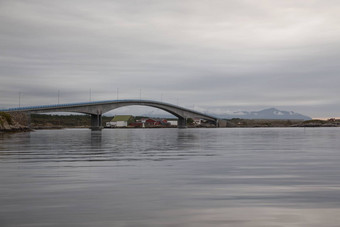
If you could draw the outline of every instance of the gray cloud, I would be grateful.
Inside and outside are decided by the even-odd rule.
[[[337,86],[340,82],[338,60],[340,56],[340,19],[338,15],[340,5],[338,1],[325,0],[301,1],[217,1],[80,1],[47,1],[43,0],[9,1],[2,0],[0,6],[0,107],[16,106],[18,102],[18,93],[22,92],[24,104],[31,105],[55,103],[57,91],[60,90],[63,102],[87,101],[90,88],[93,94],[93,99],[115,99],[117,87],[121,98],[137,98],[142,88],[142,97],[172,102],[207,110],[218,109],[245,109],[276,106],[302,112],[313,117],[322,116],[340,116],[340,98]]]

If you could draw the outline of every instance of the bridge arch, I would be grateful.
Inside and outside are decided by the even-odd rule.
[[[113,110],[115,110],[125,107],[135,107],[133,106],[139,107],[143,106],[144,107],[149,107],[154,108],[160,110],[162,110],[174,116],[175,117],[182,117],[179,114],[173,111],[169,110],[165,108],[160,107],[156,107],[152,105],[148,105],[132,104],[122,104],[124,105],[117,106],[111,107],[113,108],[108,107],[103,109],[103,114]]]
[[[90,102],[79,103],[61,104],[56,105],[34,106],[29,107],[13,108],[4,110],[0,110],[1,111],[12,111],[32,113],[64,112],[71,112],[82,113],[91,115],[91,129],[101,129],[102,125],[101,118],[102,114],[121,107],[138,105],[136,106],[147,106],[157,108],[165,111],[177,117],[178,119],[178,127],[181,128],[186,127],[186,122],[187,118],[199,118],[215,122],[216,126],[218,125],[218,119],[215,117],[196,111],[175,105],[167,103],[157,101],[149,100],[113,100]]]

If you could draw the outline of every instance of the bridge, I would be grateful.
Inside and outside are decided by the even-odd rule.
[[[196,111],[168,103],[150,100],[145,100],[130,99],[126,100],[108,100],[104,101],[84,102],[80,103],[58,104],[53,105],[33,106],[21,107],[5,109],[0,109],[0,111],[5,112],[23,112],[29,115],[33,113],[66,112],[71,112],[87,114],[91,115],[91,130],[98,130],[102,129],[102,114],[115,109],[126,106],[139,105],[152,107],[156,108],[161,109],[177,117],[178,119],[178,128],[186,128],[187,118],[198,118],[210,121],[214,123],[216,127],[220,127],[220,122],[218,118]]]

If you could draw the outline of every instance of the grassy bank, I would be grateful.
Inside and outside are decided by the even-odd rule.
[[[227,127],[289,127],[303,123],[303,120],[280,120],[260,119],[246,119],[235,118],[226,120],[227,122]]]
[[[31,117],[31,127],[34,128],[73,128],[90,127],[91,125],[91,117],[88,115],[56,115],[36,114],[32,114]],[[103,116],[102,120],[104,124],[112,119],[112,117],[107,117]]]
[[[14,124],[13,123],[12,118],[10,114],[4,112],[0,112],[0,126],[3,127],[4,127],[4,126],[6,123],[10,125]]]
[[[329,120],[306,120],[308,121],[300,120],[284,120],[252,119],[245,119],[233,118],[235,119],[230,119],[226,120],[227,122],[227,127],[339,127],[340,125],[340,120],[331,119]]]

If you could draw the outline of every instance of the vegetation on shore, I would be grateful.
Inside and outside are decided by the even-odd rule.
[[[234,119],[230,119],[226,120],[226,127],[290,127],[294,125],[300,124],[304,121],[302,120],[277,120],[257,119],[248,119],[232,118]]]
[[[36,114],[32,114],[31,117],[31,126],[33,129],[52,128],[66,128],[64,127],[73,128],[80,128],[82,127],[87,128],[91,126],[91,117],[88,115],[58,115]],[[108,117],[104,116],[103,115],[102,120],[104,126],[106,123],[112,119],[112,117]]]
[[[336,120],[332,119],[326,121],[318,120],[310,120],[306,121],[302,120],[277,120],[255,119],[246,119],[234,118],[232,119],[226,119],[227,124],[226,127],[333,127],[340,126],[340,120]],[[68,128],[77,127],[90,127],[91,123],[91,119],[89,115],[55,115],[35,114],[31,114],[31,128],[59,128],[70,127]],[[114,117],[103,116],[102,121],[104,125]],[[194,127],[192,119],[188,121],[188,127]],[[147,117],[136,116],[136,119],[145,118]]]
[[[12,125],[13,124],[11,115],[7,113],[3,112],[0,112],[0,126],[3,127],[4,127],[4,123],[5,125],[6,123],[10,125]]]
[[[23,114],[13,113],[10,114],[5,112],[0,112],[0,132],[6,132],[21,131],[25,131],[29,130],[27,122],[26,115],[24,117]]]
[[[309,120],[305,121],[298,125],[294,125],[297,127],[340,127],[340,119],[337,119],[331,118],[327,120]]]
[[[340,120],[333,119],[325,120],[309,120],[305,121],[301,120],[281,120],[247,119],[234,118],[232,119],[226,119],[226,127],[238,127],[243,128],[250,127],[340,127]],[[36,114],[32,114],[30,120],[32,129],[59,128],[89,128],[91,125],[91,117],[88,115],[58,115]],[[23,114],[20,114],[0,112],[0,131],[24,131],[28,130],[28,126],[27,119],[23,119]],[[111,121],[112,117],[103,116],[102,121],[104,126],[107,122]],[[188,123],[188,127],[197,127],[189,119]],[[135,118],[144,118],[140,116]]]
[[[327,120],[306,120],[308,121],[300,120],[281,120],[259,119],[246,119],[235,118],[226,120],[227,122],[227,126],[225,127],[340,127],[340,120],[331,119]]]

